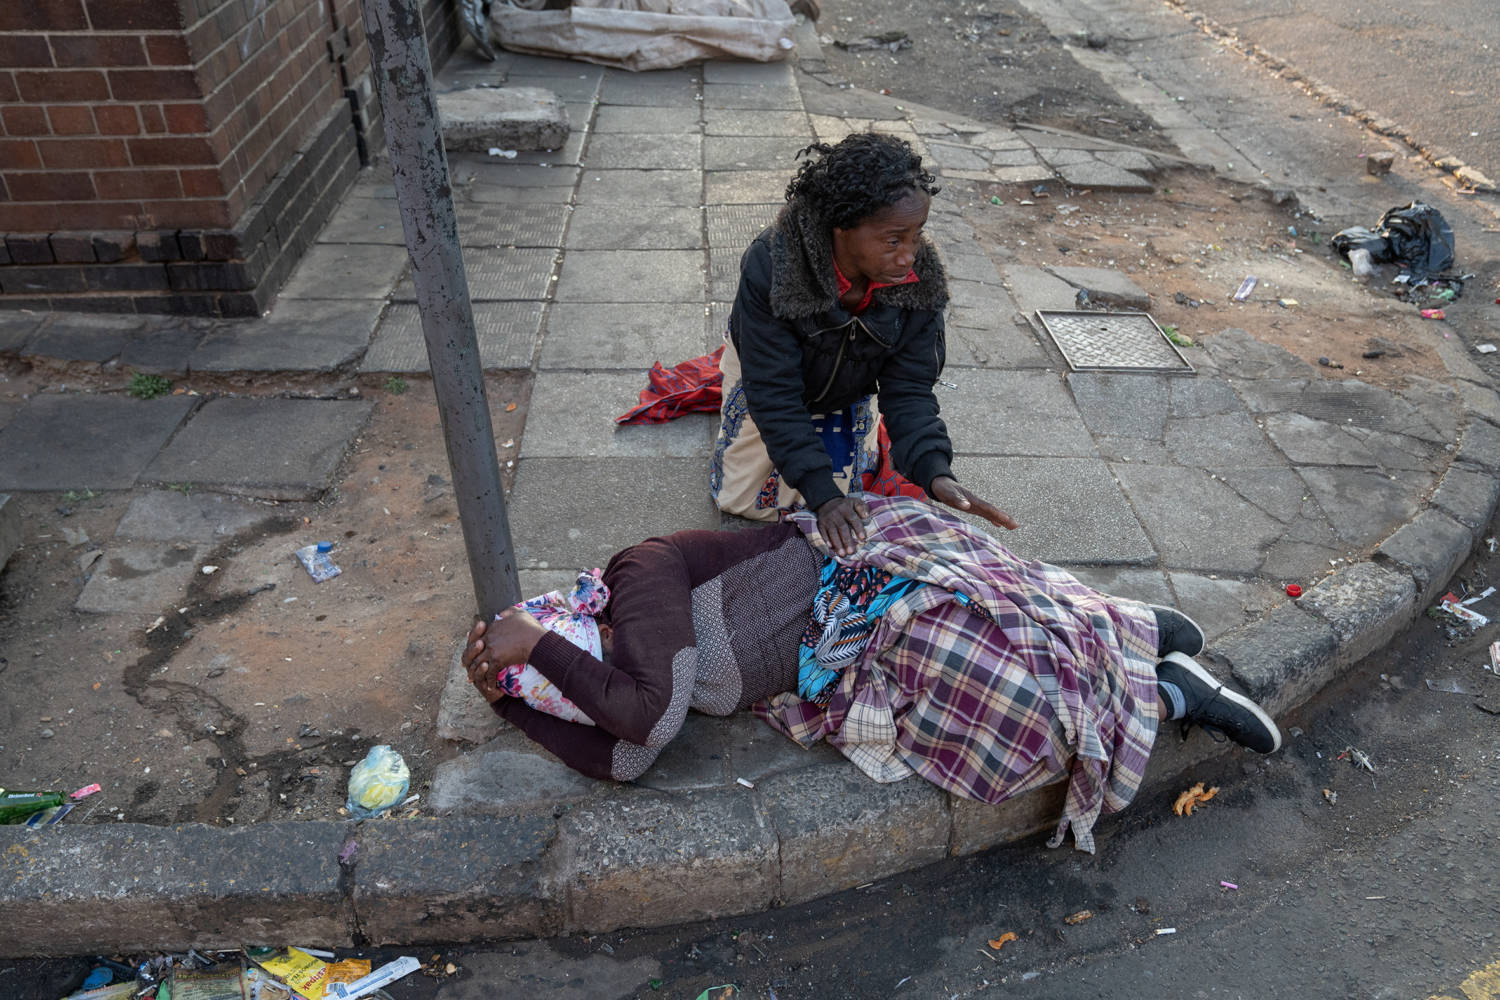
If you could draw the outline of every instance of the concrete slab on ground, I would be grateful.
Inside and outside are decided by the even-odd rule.
[[[408,257],[406,247],[372,244],[315,244],[302,258],[291,277],[278,293],[278,300],[305,299],[385,299],[406,268]]]
[[[487,371],[529,368],[533,357],[542,320],[543,303],[539,301],[501,302],[479,302],[471,304],[481,365]],[[414,303],[391,304],[374,332],[374,339],[360,364],[361,372],[427,373],[431,369],[419,311]]]
[[[8,494],[0,493],[0,571],[4,568],[10,557],[20,545],[22,537],[21,516],[19,506]]]
[[[639,373],[542,371],[536,376],[530,399],[527,421],[520,452],[520,458],[607,458],[657,460],[664,458],[701,458],[706,473],[708,457],[718,422],[716,415],[690,413],[665,424],[616,425],[614,418],[637,404],[640,391],[646,387],[645,378]]]
[[[93,613],[161,613],[181,600],[189,582],[197,571],[198,546],[184,542],[175,541],[150,544],[111,544],[93,567],[93,572],[74,605],[78,611]]]
[[[435,95],[445,148],[454,151],[485,151],[494,147],[517,150],[555,150],[564,144],[570,132],[568,115],[557,93],[543,88],[508,85],[501,87],[474,87],[440,92]]]
[[[979,525],[1024,557],[1059,563],[1148,565],[1156,562],[1157,554],[1105,463],[1099,459],[1018,457],[976,458],[961,456],[955,461],[955,474],[959,481],[1016,519],[1021,528],[1011,533],[985,524]]]
[[[184,541],[200,544],[215,543],[278,516],[273,509],[225,495],[198,493],[189,494],[170,490],[152,490],[134,498],[115,529],[115,539],[120,540],[167,542]]]
[[[374,404],[363,400],[334,400],[255,398],[220,398],[209,401],[150,465],[143,476],[158,483],[185,483],[209,490],[274,499],[301,500],[315,499],[333,485],[342,459],[369,418]]]
[[[201,400],[187,396],[169,396],[147,401],[120,396],[47,395],[33,396],[0,432],[0,489],[14,491],[89,489],[123,489],[132,487],[176,429]]]
[[[1098,457],[1098,452],[1084,422],[1064,391],[1060,376],[1050,372],[1021,372],[970,370],[948,374],[957,389],[939,385],[935,390],[956,453],[968,456],[1019,455],[1054,457]],[[1026,434],[1015,433],[1014,428],[1026,426]]]
[[[595,251],[616,250],[656,250],[701,249],[703,242],[702,212],[694,206],[644,206],[636,204],[612,205],[591,204],[578,206],[573,212],[569,230],[570,245]]]
[[[189,370],[196,372],[331,371],[357,361],[368,348],[384,303],[379,299],[344,300],[336,299],[290,299],[279,302],[271,315],[249,320],[226,322],[202,337],[188,359]]]
[[[569,252],[564,259],[560,278],[556,284],[554,301],[558,303],[602,302],[702,302],[706,285],[702,251],[666,250],[579,250]]]
[[[677,303],[557,303],[548,311],[547,332],[542,344],[539,367],[543,369],[619,368],[635,370],[644,389],[644,371],[657,361],[669,366],[707,353],[718,344],[704,330],[705,307],[693,302]]]
[[[466,249],[463,255],[470,296],[472,301],[543,301],[548,298],[558,254],[553,249],[494,247]],[[391,295],[396,301],[415,302],[416,292],[412,277],[408,274],[396,286]]]
[[[518,568],[537,569],[603,566],[614,553],[645,538],[690,528],[717,529],[720,525],[719,515],[708,494],[708,463],[702,458],[658,458],[644,477],[639,459],[595,459],[535,458],[518,461],[509,507]],[[611,511],[608,521],[598,520],[590,512]]]
[[[35,330],[27,345],[27,353],[67,361],[102,363],[118,356],[132,337],[146,326],[146,320],[140,316],[57,313],[48,317],[47,322]]]

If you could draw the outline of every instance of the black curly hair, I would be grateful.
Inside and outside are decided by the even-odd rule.
[[[787,201],[802,199],[816,218],[833,228],[850,229],[877,212],[900,201],[914,189],[933,195],[939,191],[933,175],[922,167],[921,158],[906,141],[891,135],[868,132],[851,134],[835,145],[815,143],[799,151],[796,158],[808,157],[786,188]]]

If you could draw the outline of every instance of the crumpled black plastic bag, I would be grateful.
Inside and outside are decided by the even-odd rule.
[[[1359,226],[1343,229],[1332,238],[1331,244],[1338,253],[1347,258],[1351,250],[1360,249],[1368,251],[1374,262],[1398,262],[1408,267],[1416,279],[1443,272],[1452,266],[1455,260],[1455,238],[1451,227],[1438,210],[1424,203],[1414,202],[1407,206],[1389,209],[1380,219],[1378,232]]]

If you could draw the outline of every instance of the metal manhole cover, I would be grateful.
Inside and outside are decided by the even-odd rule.
[[[1037,317],[1073,371],[1140,371],[1195,374],[1194,369],[1149,314],[1081,311],[1051,311],[1037,310]]]

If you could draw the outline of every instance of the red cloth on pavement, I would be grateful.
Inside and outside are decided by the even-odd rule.
[[[646,424],[667,422],[688,412],[719,412],[722,395],[722,374],[719,369],[719,361],[724,349],[721,345],[713,354],[687,360],[669,369],[656,361],[648,374],[648,387],[640,392],[638,405],[615,419],[617,424]]]
[[[719,369],[719,361],[724,349],[721,345],[713,354],[687,360],[669,369],[656,362],[648,374],[648,387],[640,392],[638,405],[615,419],[617,424],[647,424],[667,422],[686,413],[719,411],[722,398],[722,374]],[[901,496],[924,500],[928,499],[925,490],[896,471],[890,459],[891,442],[882,418],[878,427],[878,465],[876,471],[863,473],[861,479],[865,492],[883,496]]]

